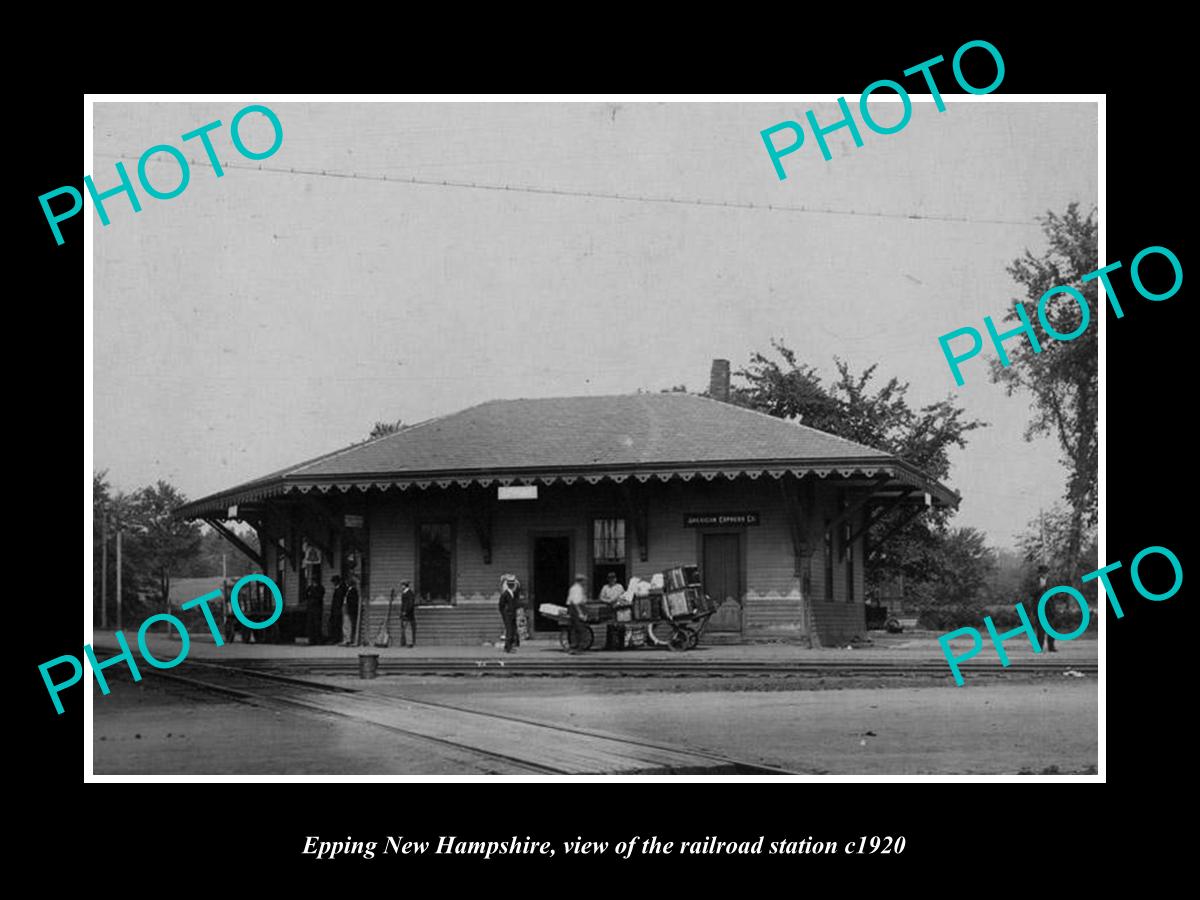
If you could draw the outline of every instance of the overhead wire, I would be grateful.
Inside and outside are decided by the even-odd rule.
[[[482,181],[409,177],[310,168],[236,164],[222,161],[221,168],[235,170],[310,177],[370,181],[393,184],[532,194],[639,203],[679,205],[790,213],[849,216],[903,220],[1028,227],[1041,225],[1035,220],[1022,220],[920,213],[897,213],[796,205],[701,198],[644,195],[615,192],[493,183]],[[98,153],[95,156],[126,161],[139,161],[139,156]],[[211,167],[211,163],[195,159],[187,159],[190,165]]]

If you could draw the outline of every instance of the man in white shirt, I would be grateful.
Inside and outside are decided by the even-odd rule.
[[[615,606],[622,599],[624,592],[624,587],[618,582],[616,573],[609,571],[607,575],[607,584],[600,590],[599,601]],[[624,627],[619,625],[611,624],[606,628],[606,637],[605,650],[619,649],[624,643]]]
[[[620,600],[624,593],[624,588],[617,580],[616,572],[607,572],[607,583],[601,590],[599,598],[602,602],[613,604]]]
[[[577,574],[568,594],[567,603],[570,619],[570,641],[569,652],[573,654],[582,652],[582,648],[586,641],[587,627],[584,606],[587,600],[585,575]]]

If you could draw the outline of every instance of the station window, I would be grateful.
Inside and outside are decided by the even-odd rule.
[[[593,557],[597,563],[624,563],[626,555],[626,524],[623,518],[614,519],[594,519],[593,524]]]
[[[453,601],[453,558],[454,536],[453,524],[449,522],[424,522],[418,526],[418,558],[416,590],[419,602],[423,604],[445,604]]]

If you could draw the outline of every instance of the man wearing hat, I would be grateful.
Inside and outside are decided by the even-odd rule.
[[[513,652],[515,646],[519,646],[520,641],[517,626],[517,610],[520,604],[519,597],[520,590],[518,581],[513,574],[505,574],[501,580],[501,589],[499,599],[499,609],[504,626],[505,644],[504,649],[506,653]]]
[[[345,596],[344,605],[349,617],[349,633],[345,640],[351,645],[359,645],[363,643],[359,627],[360,601],[359,591],[352,573],[348,572],[343,579],[347,587]]]
[[[1042,624],[1042,616],[1035,613],[1033,620],[1039,652],[1041,647],[1045,646],[1048,652],[1056,652],[1055,639]],[[1038,566],[1038,583],[1039,599],[1047,590],[1049,586],[1049,567],[1044,564]],[[1045,608],[1046,619],[1053,628],[1057,626],[1058,598],[1052,598]]]
[[[312,569],[318,573],[314,576],[310,575],[310,579],[305,592],[307,620],[308,641],[310,646],[318,645],[323,643],[323,601],[325,593],[325,589],[319,577],[319,569]]]
[[[340,575],[334,574],[331,578],[334,588],[332,595],[330,617],[328,643],[336,645],[343,644],[343,609],[347,588]]]
[[[400,643],[402,647],[407,646],[415,647],[416,626],[415,615],[415,594],[408,579],[401,580],[400,609]],[[406,637],[409,638],[406,644]]]
[[[568,595],[567,604],[570,620],[570,647],[568,652],[573,654],[581,652],[586,641],[586,617],[584,607],[587,599],[585,575],[577,574]]]
[[[616,572],[610,571],[607,574],[607,578],[605,586],[601,589],[599,600],[606,603],[614,604],[621,599],[626,589],[619,583]]]
[[[600,589],[599,601],[612,605],[617,603],[622,599],[625,588],[619,583],[616,572],[608,571],[606,578],[606,585]],[[610,625],[606,630],[606,649],[618,649],[624,644],[624,627],[620,625]]]

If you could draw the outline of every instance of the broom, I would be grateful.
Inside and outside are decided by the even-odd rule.
[[[385,618],[385,622],[378,633],[374,642],[374,646],[378,647],[387,648],[390,644],[390,634],[388,628],[390,621],[390,616],[395,597],[395,590],[393,587],[390,593],[388,606]]]

